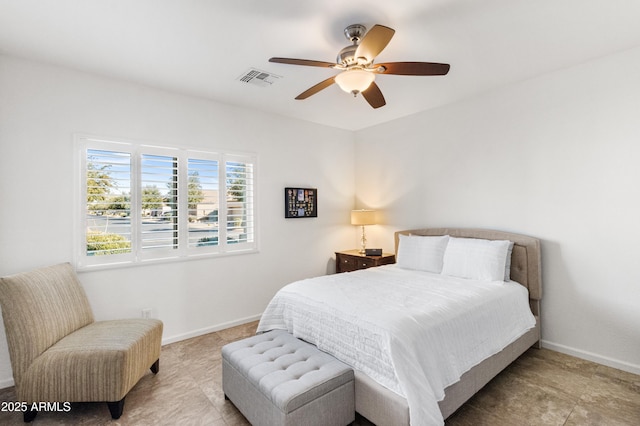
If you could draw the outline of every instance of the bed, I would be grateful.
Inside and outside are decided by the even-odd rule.
[[[330,275],[296,282],[282,288],[268,305],[258,327],[258,333],[274,329],[286,329],[295,336],[315,345],[352,366],[356,373],[356,411],[377,425],[423,425],[440,424],[489,381],[530,347],[539,345],[540,337],[541,266],[539,240],[528,236],[491,230],[455,228],[430,228],[395,232],[396,252],[404,250],[397,264],[343,274]],[[502,283],[494,279],[480,282],[459,277],[444,277],[445,272],[421,271],[405,268],[409,241],[439,241],[447,238],[449,250],[453,252],[454,243],[480,242],[504,247],[503,243],[510,241],[508,258],[501,265],[508,277]],[[477,307],[469,308],[464,304],[454,310],[443,304],[450,298],[453,287],[461,290],[463,303],[478,300]],[[456,310],[464,311],[471,326],[465,326],[455,314]],[[461,334],[466,327],[474,332],[456,340],[447,336]],[[422,330],[422,321],[439,323]],[[437,311],[426,313],[425,305],[434,305]],[[480,318],[493,322],[479,328]],[[451,272],[451,262],[445,259],[446,273]],[[435,293],[421,294],[427,286]]]

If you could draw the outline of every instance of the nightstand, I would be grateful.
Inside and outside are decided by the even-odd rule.
[[[335,252],[336,258],[336,273],[348,272],[378,266],[395,263],[395,254],[384,253],[380,256],[366,256],[359,253],[359,250],[348,250],[344,251]]]

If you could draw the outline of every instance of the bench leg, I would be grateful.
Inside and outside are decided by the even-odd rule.
[[[107,402],[108,407],[110,412],[113,419],[119,419],[121,416],[123,411],[125,398],[124,398],[119,401],[113,402]]]

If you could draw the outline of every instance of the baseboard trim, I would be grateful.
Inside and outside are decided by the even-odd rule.
[[[177,342],[206,334],[241,325],[261,319],[261,314],[255,315],[228,322],[215,325],[203,328],[186,333],[180,334],[165,338],[161,341],[163,346],[168,344]],[[2,379],[0,382],[0,389],[8,388],[15,385],[14,379]]]
[[[165,345],[200,336],[206,334],[237,326],[241,325],[261,319],[261,314],[251,316],[228,322],[215,325],[199,329],[186,333],[176,335],[165,338],[162,341],[162,345]]]
[[[600,355],[590,352],[577,349],[545,340],[541,340],[542,347],[562,353],[610,367],[625,371],[633,374],[640,375],[640,366]]]

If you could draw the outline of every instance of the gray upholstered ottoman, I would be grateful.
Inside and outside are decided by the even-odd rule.
[[[354,385],[354,372],[350,367],[313,346],[294,337],[286,331],[275,330],[226,345],[222,348],[223,378],[223,390],[226,396],[253,425],[268,425],[343,426],[355,421]]]

